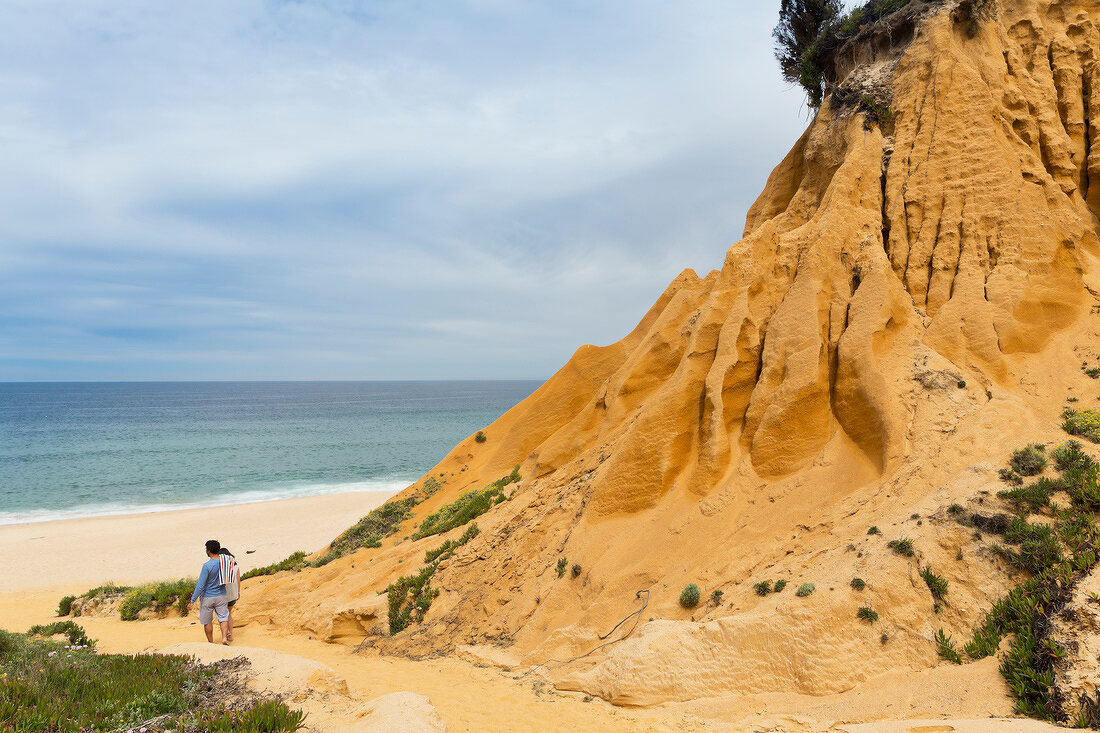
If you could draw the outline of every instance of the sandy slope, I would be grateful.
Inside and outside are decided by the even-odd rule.
[[[964,668],[945,666],[916,673],[888,673],[845,693],[815,697],[793,694],[729,695],[645,709],[616,707],[596,698],[586,702],[583,694],[557,691],[539,675],[505,671],[457,657],[420,660],[355,653],[353,646],[326,643],[309,635],[253,623],[238,629],[238,646],[269,651],[256,666],[258,687],[286,692],[305,671],[311,676],[321,664],[326,685],[298,684],[307,693],[294,702],[309,712],[316,731],[353,731],[370,718],[364,716],[370,702],[389,693],[412,692],[428,696],[450,731],[574,731],[583,730],[658,731],[825,730],[835,723],[946,716],[956,719],[983,719],[984,728],[962,727],[958,730],[1033,730],[1026,721],[988,721],[988,717],[1010,715],[1011,706],[992,660]],[[170,560],[179,550],[181,526],[199,534],[211,519],[202,512],[170,512],[114,518],[102,518],[0,529],[0,541],[17,547],[29,529],[54,539],[55,553],[46,558],[63,567],[63,585],[49,573],[12,575],[0,597],[0,628],[17,631],[52,620],[59,596],[109,580],[136,581],[150,576],[126,568],[124,546],[138,536],[148,557],[165,558],[165,572],[184,573],[190,566],[186,557]],[[303,517],[323,518],[344,528],[380,497],[319,497],[223,510],[222,515],[235,524],[241,511],[265,518],[265,550],[272,558],[284,556],[309,539],[302,534]],[[79,619],[105,652],[157,651],[203,638],[192,618],[131,622],[102,618]],[[57,539],[75,533],[103,553],[82,555]],[[247,584],[240,607],[246,609],[250,596]],[[196,647],[186,646],[181,649],[192,654]],[[219,657],[222,647],[209,651]]]

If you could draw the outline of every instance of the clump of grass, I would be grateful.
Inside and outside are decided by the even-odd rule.
[[[701,593],[699,586],[695,583],[689,583],[683,590],[680,595],[679,600],[680,605],[685,608],[694,608],[699,604]]]
[[[62,617],[68,616],[72,611],[72,604],[77,599],[76,596],[68,595],[60,599],[57,612],[57,616]]]
[[[476,524],[472,524],[457,541],[449,541],[434,550],[426,552],[425,559],[427,564],[416,574],[398,578],[386,588],[388,611],[388,621],[391,635],[398,633],[413,623],[421,623],[432,602],[439,594],[438,589],[433,589],[429,583],[441,563],[451,557],[457,549],[478,535],[479,531]]]
[[[802,583],[796,591],[796,596],[801,597],[806,597],[810,595],[814,592],[815,588],[814,584],[810,582]]]
[[[788,581],[784,579],[780,579],[775,581],[773,589],[773,593],[779,593],[785,588],[788,583]]]
[[[955,515],[959,515],[965,512],[965,508],[961,505],[956,503],[948,506],[948,513]]]
[[[487,442],[487,437],[483,431],[478,431],[475,436],[475,441],[480,444]]]
[[[84,629],[73,621],[63,621],[49,624],[32,626],[27,632],[29,636],[41,636],[48,637],[60,634],[64,634],[71,645],[83,648],[94,648],[95,642],[88,637]]]
[[[876,535],[880,534],[880,529],[876,526],[872,526],[868,529],[867,534],[870,535]]]
[[[510,474],[494,482],[483,489],[467,491],[453,502],[444,506],[424,519],[412,538],[417,539],[442,533],[463,525],[487,512],[493,507],[505,501],[504,487],[521,479],[518,464]]]
[[[955,664],[962,664],[962,659],[950,635],[946,634],[941,627],[934,635],[934,641],[937,647],[937,652],[940,658]]]
[[[771,581],[765,580],[754,584],[753,588],[757,595],[764,596],[771,592],[772,586]]]
[[[719,605],[724,594],[722,590],[715,590],[712,594],[711,599],[711,603],[714,605]]]
[[[998,474],[1001,480],[1014,485],[1019,485],[1023,483],[1023,477],[1013,469],[1009,468],[1000,468]]]
[[[920,571],[920,575],[928,587],[933,597],[937,601],[942,601],[948,590],[948,581],[943,577],[934,573],[930,565],[926,564]]]
[[[1057,446],[1051,453],[1055,467],[1058,471],[1065,471],[1072,468],[1090,468],[1094,463],[1091,457],[1083,450],[1083,446],[1077,441],[1071,440]]]
[[[1051,497],[1055,492],[1064,488],[1060,480],[1053,480],[1046,477],[1041,477],[1032,484],[998,492],[999,496],[1011,502],[1019,509],[1025,509],[1033,512],[1038,511],[1049,504]]]
[[[169,581],[139,586],[134,588],[128,592],[119,608],[121,619],[125,621],[130,621],[138,619],[140,612],[145,609],[152,608],[159,613],[175,603],[182,617],[187,615],[187,604],[197,582],[193,579],[181,579],[177,581]]]
[[[1007,553],[1007,557],[1019,566],[1031,572],[1036,573],[1061,562],[1063,558],[1060,542],[1051,526],[1044,524],[1030,524],[1024,519],[1017,517],[1012,522],[1005,533],[1006,541],[1020,546],[1019,551]]]
[[[299,551],[294,553],[282,561],[266,566],[249,570],[241,575],[241,580],[246,580],[253,577],[266,576],[287,570],[299,571],[306,566],[306,552]]]
[[[1094,409],[1079,409],[1067,408],[1063,413],[1062,429],[1071,435],[1083,437],[1095,443],[1100,443],[1100,410]]]
[[[860,578],[856,577],[851,580],[850,585],[853,590],[861,591],[865,589],[866,585],[865,581]]]
[[[1045,446],[1040,444],[1031,444],[1014,452],[1009,462],[1011,468],[1022,476],[1032,476],[1040,474],[1047,466],[1048,461],[1045,451]]]
[[[1083,372],[1088,376],[1093,379],[1100,378],[1100,367],[1083,368]]]
[[[870,605],[859,608],[857,612],[857,617],[862,620],[869,623],[873,623],[879,621],[879,615]]]
[[[912,540],[908,538],[900,538],[902,539],[892,540],[886,544],[888,547],[893,550],[896,554],[907,557],[912,557],[914,553]]]
[[[568,561],[566,557],[560,557],[554,570],[560,578],[566,571],[568,565]]]

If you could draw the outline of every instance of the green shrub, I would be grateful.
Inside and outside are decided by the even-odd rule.
[[[951,637],[944,632],[941,627],[934,635],[934,641],[937,647],[937,652],[940,658],[955,664],[962,664],[962,659]]]
[[[427,496],[431,496],[442,487],[442,483],[434,476],[430,476],[422,483],[421,488]]]
[[[912,541],[908,538],[903,538],[888,542],[887,546],[897,554],[907,557],[912,557],[914,553]]]
[[[680,605],[685,608],[694,608],[699,604],[701,593],[699,586],[695,583],[689,583],[682,591],[679,598]]]
[[[879,614],[869,605],[860,608],[857,612],[857,617],[862,620],[871,623],[877,622],[879,619]]]
[[[753,587],[757,595],[764,596],[771,592],[772,585],[770,581],[764,580],[766,581],[761,581],[753,585]]]
[[[926,565],[920,571],[920,576],[925,582],[933,597],[937,601],[942,601],[948,590],[948,581],[944,578],[934,573],[930,565]]]
[[[1082,371],[1088,376],[1093,379],[1100,378],[1100,368],[1096,367],[1082,369],[1084,370]]]
[[[876,526],[871,526],[868,530],[867,534],[870,535],[876,535],[880,534],[880,529]]]
[[[957,383],[957,387],[960,389],[965,389],[967,385],[966,381],[964,380],[959,380]]]
[[[582,571],[582,567],[578,564],[573,564],[571,570],[571,574],[572,578],[578,578]]]
[[[775,581],[773,589],[773,593],[779,593],[785,588],[788,583],[788,581],[784,579],[780,579]]]
[[[1017,553],[1010,553],[1009,557],[1019,566],[1033,573],[1038,573],[1061,562],[1063,558],[1061,546],[1053,529],[1047,524],[1030,524],[1025,520],[1017,517],[1013,520],[1005,534],[1006,541],[1021,545]]]
[[[814,592],[815,588],[814,584],[810,582],[802,583],[796,591],[796,596],[801,597],[806,597],[810,595]]]
[[[475,436],[475,441],[480,444],[487,442],[487,437],[483,431],[478,431]]]
[[[1011,468],[1022,476],[1032,476],[1040,474],[1047,467],[1047,458],[1045,454],[1045,446],[1038,444],[1032,444],[1014,452],[1009,462]]]
[[[62,617],[70,615],[72,608],[72,603],[76,600],[76,596],[68,595],[60,599],[57,612],[57,616]]]
[[[1078,409],[1067,408],[1063,413],[1062,429],[1071,435],[1083,437],[1095,443],[1100,443],[1100,410],[1092,409]]]
[[[1053,480],[1046,477],[1040,477],[1035,483],[1009,490],[1000,491],[997,495],[1015,504],[1018,509],[1026,509],[1030,511],[1038,511],[1049,504],[1053,493],[1064,488],[1060,479]]]
[[[503,491],[504,487],[521,479],[518,464],[509,475],[497,480],[483,489],[467,491],[453,502],[444,506],[424,519],[416,532],[412,536],[414,540],[442,533],[463,525],[487,512],[507,499]]]
[[[95,642],[88,637],[84,629],[73,621],[63,621],[49,624],[32,626],[27,633],[32,636],[52,636],[63,633],[67,638],[70,644],[90,648],[94,647]]]
[[[716,590],[712,592],[711,601],[713,605],[719,605],[724,594],[722,590]]]
[[[329,550],[321,557],[309,563],[313,567],[320,567],[364,547],[381,547],[381,540],[396,533],[403,521],[410,517],[413,509],[419,501],[415,496],[397,500],[391,500],[371,511],[355,525],[344,532],[331,544]]]
[[[136,620],[143,609],[152,608],[159,613],[163,611],[175,603],[183,616],[187,614],[187,604],[196,584],[195,579],[181,579],[177,581],[143,585],[132,589],[128,592],[119,608],[121,618],[125,621]]]
[[[299,551],[294,553],[287,558],[277,563],[247,571],[241,575],[241,580],[246,580],[255,577],[272,575],[276,573],[288,570],[301,571],[306,565],[306,552]]]
[[[555,572],[557,573],[558,577],[561,577],[566,571],[568,565],[568,561],[566,557],[560,557],[555,568]]]
[[[1088,468],[1092,466],[1093,460],[1083,449],[1082,445],[1077,441],[1071,440],[1057,446],[1052,452],[1052,456],[1056,470],[1063,471],[1075,467],[1081,467]]]
[[[850,584],[851,588],[855,590],[860,591],[864,590],[866,586],[865,582],[860,578],[856,577],[851,580]]]

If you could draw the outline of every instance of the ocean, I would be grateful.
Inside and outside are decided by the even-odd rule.
[[[368,381],[356,382],[7,383],[0,383],[0,525],[68,518],[239,503],[352,491],[395,491],[405,487],[437,463],[459,441],[497,418],[540,386],[536,381]]]

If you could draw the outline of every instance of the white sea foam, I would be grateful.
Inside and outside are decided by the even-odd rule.
[[[130,504],[109,502],[76,506],[58,510],[42,509],[19,512],[0,512],[0,526],[92,517],[145,514],[169,511],[227,506],[297,498],[357,492],[397,493],[415,481],[417,477],[390,477],[357,482],[312,484],[251,490],[225,494],[202,501],[183,503]]]

